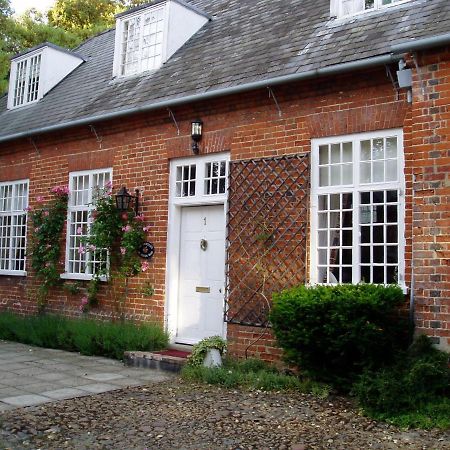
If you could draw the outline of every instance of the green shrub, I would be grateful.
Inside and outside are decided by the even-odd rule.
[[[168,336],[158,324],[136,324],[129,322],[105,322],[86,319],[69,319],[55,315],[43,315],[23,317],[8,313],[0,313],[0,339],[15,341],[37,346],[80,352],[81,354],[103,356],[122,359],[124,351],[130,350],[141,351],[161,350],[168,345]]]
[[[357,285],[322,286],[312,287],[299,286],[273,295],[273,307],[270,318],[278,344],[284,349],[287,359],[301,368],[307,375],[319,380],[331,383],[340,389],[347,390],[362,371],[368,368],[377,368],[390,362],[398,349],[406,349],[410,341],[406,320],[400,317],[397,311],[398,306],[404,301],[404,296],[400,287],[361,284]]]
[[[228,388],[235,388],[239,387],[267,391],[294,390],[305,393],[311,393],[321,398],[326,398],[329,394],[330,389],[327,385],[307,380],[303,380],[294,376],[281,373],[277,368],[259,360],[252,359],[240,361],[225,358],[223,367],[210,368],[199,366],[186,365],[182,371],[183,378],[187,380],[222,386]]]
[[[447,397],[447,409],[450,393],[450,370],[448,366],[449,355],[432,347],[430,340],[422,335],[410,348],[407,352],[399,353],[396,362],[392,366],[376,371],[366,371],[355,384],[353,390],[362,406],[367,412],[388,417],[401,413],[410,414],[427,408],[430,403],[440,404]]]

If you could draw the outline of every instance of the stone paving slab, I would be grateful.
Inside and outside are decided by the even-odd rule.
[[[20,407],[32,406],[55,401],[107,392],[129,386],[137,386],[166,381],[173,377],[169,374],[152,370],[126,367],[119,361],[101,357],[90,357],[60,350],[39,348],[17,343],[0,340],[0,412]]]

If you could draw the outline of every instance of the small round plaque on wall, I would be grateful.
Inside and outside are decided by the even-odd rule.
[[[154,255],[155,249],[154,245],[149,242],[145,242],[139,247],[138,252],[139,256],[143,258],[149,259],[150,258]]]

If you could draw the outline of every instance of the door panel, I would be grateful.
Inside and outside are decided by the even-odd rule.
[[[223,315],[225,272],[225,222],[223,205],[210,206],[188,207],[182,209],[181,216],[179,276],[177,342],[194,343],[206,337],[223,334]],[[206,249],[201,247],[201,240],[207,241]]]

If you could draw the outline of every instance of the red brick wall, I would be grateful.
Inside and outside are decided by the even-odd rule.
[[[412,119],[409,127],[410,139],[406,154],[407,160],[407,173],[412,175],[413,199],[412,227],[415,292],[415,303],[417,332],[430,335],[435,343],[445,350],[450,350],[450,168],[450,49],[439,52],[428,52],[419,59],[420,73],[414,75],[414,101],[412,107]]]
[[[448,168],[448,152],[443,144],[446,138],[441,128],[425,128],[426,120],[415,123],[415,116],[432,115],[438,127],[442,126],[444,112],[431,110],[431,102],[439,102],[437,98],[409,106],[403,92],[398,100],[383,67],[375,70],[277,87],[274,91],[282,111],[281,118],[274,102],[265,90],[202,102],[172,109],[180,129],[180,136],[166,110],[94,125],[99,141],[87,126],[34,138],[35,148],[27,139],[0,145],[0,176],[2,180],[11,180],[30,176],[30,205],[34,206],[37,195],[48,196],[49,187],[59,184],[67,185],[69,171],[113,167],[113,182],[116,187],[140,188],[142,195],[143,212],[151,226],[148,238],[157,247],[149,270],[132,280],[125,315],[141,320],[163,321],[164,312],[169,163],[170,158],[191,155],[189,133],[191,119],[199,117],[204,121],[205,137],[200,146],[200,153],[230,150],[232,159],[240,159],[310,152],[310,138],[401,127],[405,130],[405,152],[407,156],[407,202],[411,201],[412,173],[419,146],[423,159],[420,167],[427,167],[427,182],[447,183],[431,188],[426,205],[442,216],[430,218],[445,221],[444,200],[448,192],[448,175],[443,174],[446,163]],[[429,249],[434,254],[425,270],[434,270],[421,281],[418,277],[418,304],[429,300],[431,291],[441,290],[432,307],[441,307],[439,313],[433,312],[433,320],[441,320],[441,331],[448,333],[448,307],[436,304],[449,296],[448,285],[444,280],[448,262],[441,251]],[[228,325],[228,336],[232,353],[242,356],[249,345],[248,352],[270,360],[281,353],[266,334],[255,343],[262,330],[234,325]],[[0,277],[0,307],[23,312],[34,312],[33,278],[31,272],[27,277]],[[81,295],[73,296],[58,288],[50,296],[48,310],[79,316],[78,308]],[[113,302],[105,291],[99,308],[91,313],[96,316],[110,317],[114,310]],[[410,279],[412,210],[407,210],[407,283]],[[442,243],[446,234],[423,235],[423,246],[434,244],[445,246],[448,259],[448,244]],[[148,298],[141,291],[147,282],[155,286],[155,294]],[[439,64],[439,69],[432,72],[448,81],[448,70]],[[424,143],[431,131],[442,137],[440,142]],[[438,284],[427,284],[426,277],[432,276],[441,277]],[[439,94],[442,85],[429,87]],[[439,197],[440,204],[430,203],[435,196]],[[431,145],[434,149],[427,154],[425,148]],[[414,211],[415,225],[419,219]],[[425,314],[419,307],[418,314]],[[447,162],[443,164],[444,152]],[[415,250],[421,249],[417,242]]]

